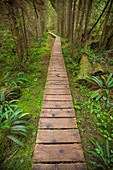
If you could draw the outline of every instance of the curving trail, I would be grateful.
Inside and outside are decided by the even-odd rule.
[[[86,166],[83,152],[80,139],[79,132],[76,121],[73,103],[72,100],[71,92],[69,88],[69,84],[66,71],[64,62],[62,54],[60,37],[50,32],[49,32],[51,35],[55,37],[55,41],[51,55],[50,63],[49,66],[47,79],[44,96],[39,124],[39,128],[37,136],[35,148],[34,153],[32,169],[35,170],[83,170],[87,169]]]

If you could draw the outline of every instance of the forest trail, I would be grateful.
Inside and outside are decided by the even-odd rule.
[[[78,170],[87,169],[86,166],[82,148],[81,143],[79,132],[76,121],[73,103],[70,89],[64,62],[62,54],[60,37],[55,35],[55,34],[50,33],[51,35],[55,37],[55,42],[52,50],[49,67],[45,90],[42,107],[39,124],[39,128],[36,140],[36,143],[34,153],[32,169],[35,170]]]

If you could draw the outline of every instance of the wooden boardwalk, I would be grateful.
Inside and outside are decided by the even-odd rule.
[[[79,133],[77,126],[74,109],[72,99],[71,92],[69,88],[69,85],[67,76],[64,62],[62,54],[60,37],[53,34],[51,34],[55,37],[55,41],[51,55],[46,85],[43,101],[40,119],[39,124],[39,128],[37,136],[35,148],[34,153],[32,169],[35,170],[83,170],[87,169],[86,166],[82,148]]]

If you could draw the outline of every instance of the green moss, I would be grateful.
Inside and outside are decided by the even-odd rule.
[[[24,112],[26,112],[30,113],[31,118],[29,119],[30,123],[29,127],[30,129],[28,134],[29,134],[27,138],[24,138],[20,137],[20,138],[25,144],[25,148],[20,147],[14,143],[13,144],[11,148],[11,146],[8,146],[7,150],[12,150],[13,152],[11,152],[5,155],[6,158],[2,164],[2,169],[13,170],[30,170],[32,165],[32,161],[34,149],[34,146],[38,129],[38,125],[39,119],[40,114],[42,105],[43,97],[45,86],[48,69],[50,55],[52,48],[52,47],[54,40],[50,35],[49,37],[44,45],[44,49],[43,46],[39,51],[39,55],[36,54],[33,56],[35,61],[31,63],[31,69],[35,66],[35,70],[34,68],[32,71],[28,72],[26,76],[28,77],[29,83],[27,87],[22,90],[22,96],[19,101],[18,103],[20,107],[24,108]],[[12,149],[12,147],[15,148],[15,149]],[[17,150],[16,154],[15,152]],[[13,153],[15,153],[14,156]]]

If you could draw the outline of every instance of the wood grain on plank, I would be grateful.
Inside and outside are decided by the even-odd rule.
[[[69,84],[68,80],[61,81],[55,80],[56,81],[52,80],[47,80],[46,83],[47,86],[48,84],[51,85],[65,85]]]
[[[73,143],[80,142],[79,130],[77,129],[68,129],[64,130],[38,130],[37,139],[36,138],[36,143],[54,143],[52,144],[59,143]]]
[[[66,72],[50,72],[49,71],[48,76],[55,76],[59,77],[66,76],[67,78],[67,76]]]
[[[77,128],[76,118],[40,118],[39,124],[39,128],[46,129],[57,128],[61,129],[70,128],[68,129],[73,128]]]
[[[61,86],[57,85],[46,85],[45,88],[58,89],[64,89],[67,88],[65,89],[69,88],[69,85],[59,85]],[[64,97],[65,97],[65,96],[64,95]]]
[[[33,164],[32,169],[33,170],[87,170],[86,165],[85,163],[73,163],[69,164],[68,162],[68,164],[66,163],[64,164]]]
[[[50,145],[36,144],[35,147],[34,155],[33,160],[33,162],[57,162],[61,161],[59,162],[66,161],[64,162],[69,161],[84,161],[84,157],[82,148],[81,144],[63,144],[57,145],[59,144],[54,145]]]
[[[68,101],[72,100],[72,96],[70,95],[63,95],[60,94],[56,95],[44,95],[43,100],[47,100],[60,101]],[[57,88],[56,87],[56,89],[57,89]]]
[[[52,108],[73,108],[73,102],[71,101],[43,101],[42,106],[42,108],[49,108],[47,109]]]
[[[46,88],[44,94],[71,94],[71,93],[70,89],[51,89],[47,88],[49,89]]]
[[[42,109],[41,111],[41,115],[39,116],[44,117],[71,117],[69,118],[74,117],[75,117],[75,113],[74,109],[64,109],[60,108],[62,109]]]

